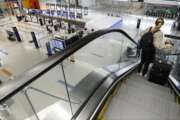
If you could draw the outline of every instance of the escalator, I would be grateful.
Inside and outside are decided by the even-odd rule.
[[[107,110],[104,114],[104,117],[108,120],[152,120],[150,119],[157,120],[179,120],[180,116],[180,110],[179,105],[175,103],[173,94],[171,93],[169,88],[167,87],[161,86],[150,82],[145,78],[140,76],[135,73],[133,73],[130,77],[123,82],[118,92],[113,98],[113,99],[109,105]]]
[[[139,79],[134,72],[140,61],[138,55],[137,44],[125,31],[116,29],[106,29],[97,31],[86,36],[71,45],[63,51],[45,60],[26,71],[15,79],[4,84],[0,88],[0,115],[2,120],[89,120],[104,119],[104,116],[109,117],[107,107],[111,108],[110,102],[115,95],[121,94],[121,88],[123,89],[125,83],[129,83],[125,81],[132,81],[135,79]],[[71,63],[68,58],[72,56],[75,57],[75,63]],[[126,94],[126,90],[122,90],[122,94]],[[149,84],[145,80],[144,84]],[[117,103],[112,100],[112,104]],[[137,86],[138,80],[135,80]],[[146,95],[146,91],[141,91],[145,93]]]

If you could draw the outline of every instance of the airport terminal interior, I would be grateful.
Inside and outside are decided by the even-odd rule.
[[[180,0],[0,0],[0,120],[180,120]],[[149,41],[151,36],[153,41],[154,59],[149,62],[149,67],[147,61],[142,67],[144,73],[147,64],[147,70],[146,74],[139,73],[139,67],[143,61],[143,56],[150,56],[151,52],[143,54],[145,50],[150,46],[142,47],[148,44],[143,40]],[[155,30],[160,23],[160,28]],[[159,43],[159,47],[155,46]]]

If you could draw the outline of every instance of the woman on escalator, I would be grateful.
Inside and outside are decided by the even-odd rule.
[[[150,27],[143,31],[140,35],[141,35],[141,39],[139,43],[140,43],[141,53],[141,62],[138,68],[138,71],[139,75],[144,76],[146,76],[150,63],[152,63],[154,61],[156,52],[156,49],[160,49],[163,48],[164,45],[162,44],[164,43],[163,40],[163,36],[164,36],[162,31],[160,29],[164,24],[164,19],[161,17],[160,17],[155,21],[155,25],[154,27]]]

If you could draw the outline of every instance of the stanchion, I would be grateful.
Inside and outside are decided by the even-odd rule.
[[[46,43],[47,54],[48,56],[52,56],[52,53],[51,48],[49,42]]]
[[[15,35],[18,42],[22,42],[22,41],[20,37],[19,33],[16,27],[12,27],[13,30]]]
[[[39,46],[34,32],[31,32],[32,39],[34,44],[37,49],[39,48]]]
[[[142,19],[138,18],[137,23],[137,27],[135,27],[139,29],[140,28],[141,20]]]

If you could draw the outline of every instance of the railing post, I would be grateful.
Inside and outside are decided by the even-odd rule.
[[[73,111],[71,101],[69,92],[67,84],[67,82],[64,69],[63,62],[61,63],[60,64],[62,71],[63,77],[65,82],[65,86],[68,98],[71,111],[71,112],[73,116]]]
[[[31,108],[37,119],[38,120],[40,120],[40,118],[39,118],[37,113],[28,95],[27,90],[29,88],[25,88],[27,89],[24,89],[24,94]]]
[[[11,113],[8,105],[6,104],[0,104],[0,111],[1,115],[0,116],[0,120],[6,120],[6,119],[10,120],[14,120],[14,117]]]

